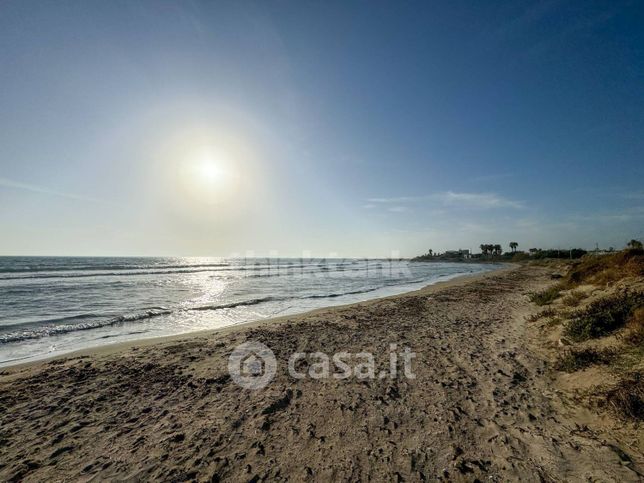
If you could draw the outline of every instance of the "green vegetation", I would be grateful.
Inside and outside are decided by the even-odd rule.
[[[502,248],[500,244],[481,244],[480,247],[482,253],[484,257],[493,256],[500,256],[503,252]]]
[[[583,292],[577,291],[571,291],[567,296],[562,299],[563,304],[569,307],[577,307],[580,303],[586,296]]]
[[[539,306],[551,304],[559,296],[561,291],[575,288],[583,284],[605,285],[628,276],[644,276],[644,250],[631,249],[608,255],[597,256],[591,255],[585,257],[576,263],[565,277],[558,284],[543,291],[531,295],[530,300]],[[563,299],[563,303],[570,307],[577,306],[586,296],[582,293],[574,290]]]
[[[614,253],[609,255],[584,257],[579,263],[574,266],[566,277],[566,282],[569,288],[585,283],[591,284],[602,285],[619,280],[627,276],[644,276],[644,250],[640,249],[631,249]]]
[[[556,361],[554,367],[558,370],[570,373],[598,364],[609,364],[615,357],[615,351],[610,349],[598,350],[590,348],[577,350],[573,349],[564,352]]]
[[[530,301],[534,303],[539,306],[548,305],[554,301],[560,294],[562,287],[560,283],[554,286],[539,292],[534,293],[530,295]]]
[[[644,248],[644,247],[641,241],[633,239],[629,241],[629,242],[627,245],[628,248],[634,249],[638,249],[640,250]]]
[[[518,262],[530,260],[537,261],[552,259],[577,260],[583,259],[584,264],[611,264],[614,257],[638,255],[643,253],[642,244],[639,240],[630,240],[625,251],[617,252],[611,247],[608,254],[604,252],[588,252],[582,248],[562,249],[549,249],[531,248],[527,251],[518,251],[518,242],[512,241],[508,243],[510,250],[504,253],[503,248],[500,244],[483,243],[479,247],[482,253],[474,253],[467,250],[449,250],[441,254],[431,249],[425,254],[412,258],[412,261],[436,261],[440,260],[455,261],[469,261],[496,260]]]
[[[514,262],[520,262],[530,260],[530,256],[526,253],[522,252],[516,252],[512,254],[511,261]]]
[[[526,319],[530,322],[535,322],[540,319],[542,318],[549,317],[553,317],[557,315],[556,311],[550,308],[546,308],[537,313],[530,316]]]
[[[552,364],[555,370],[571,373],[593,366],[606,366],[616,382],[607,387],[603,386],[587,393],[590,400],[599,401],[599,406],[609,410],[621,418],[638,421],[644,420],[644,373],[642,369],[644,350],[644,251],[640,242],[632,239],[627,249],[617,252],[589,254],[569,263],[570,268],[565,276],[552,275],[558,279],[558,284],[530,296],[531,300],[538,305],[548,305],[561,296],[561,303],[545,309],[529,318],[529,322],[547,318],[541,329],[547,332],[554,325],[563,324],[561,344],[568,346],[560,352]],[[561,269],[563,262],[551,261],[546,258],[569,258],[531,248],[531,263]],[[589,340],[616,333],[615,338],[602,341],[608,346],[601,349],[589,347]],[[576,288],[584,285],[595,285],[590,303],[585,302],[590,291]],[[581,252],[568,252],[569,256],[578,256]],[[598,293],[604,292],[604,296],[596,299]],[[630,289],[615,289],[624,285]]]
[[[624,326],[635,310],[644,305],[644,292],[631,292],[626,291],[594,301],[586,308],[574,313],[564,329],[564,334],[575,341],[582,341],[607,335]]]
[[[551,249],[545,250],[534,248],[529,250],[532,258],[537,260],[550,258],[555,259],[578,259],[582,257],[588,253],[587,251],[580,248],[576,248],[567,250]]]

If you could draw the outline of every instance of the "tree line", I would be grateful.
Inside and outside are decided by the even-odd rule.
[[[480,245],[481,255],[472,253],[467,250],[449,251],[443,254],[430,249],[426,254],[414,258],[414,260],[420,261],[427,260],[440,260],[490,258],[494,258],[501,257],[505,259],[517,261],[528,259],[556,258],[577,259],[588,253],[588,251],[580,248],[560,249],[550,249],[530,248],[527,252],[523,251],[518,251],[519,243],[512,241],[508,243],[510,251],[504,253],[501,244],[484,243]],[[643,250],[643,246],[642,242],[633,238],[626,245],[627,249]],[[611,247],[607,252],[613,252],[615,248]]]

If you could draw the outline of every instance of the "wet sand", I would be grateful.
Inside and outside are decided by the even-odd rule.
[[[641,448],[628,442],[629,431],[602,432],[602,426],[593,427],[593,417],[580,425],[564,394],[554,388],[546,363],[537,356],[524,318],[535,310],[526,295],[551,283],[549,268],[520,267],[440,284],[412,293],[212,332],[116,346],[6,369],[0,372],[0,480],[68,480],[263,481],[288,480],[302,481],[357,480],[398,481],[452,480],[603,481],[638,481],[644,461]],[[286,361],[293,352],[372,352],[376,358],[377,372],[388,367],[390,344],[412,349],[414,379],[295,379],[288,373]],[[228,357],[235,346],[246,341],[258,341],[273,349],[278,362],[277,376],[262,390],[253,391],[237,386],[227,372]]]

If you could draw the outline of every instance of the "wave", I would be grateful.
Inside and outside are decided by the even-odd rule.
[[[220,310],[246,306],[252,306],[270,302],[278,302],[291,300],[318,299],[330,299],[350,295],[355,295],[373,292],[386,287],[396,285],[401,285],[400,280],[375,287],[320,294],[314,294],[284,297],[276,296],[266,296],[233,302],[172,309],[164,307],[152,307],[139,311],[113,317],[91,313],[28,322],[11,326],[4,326],[5,334],[0,333],[0,344],[3,344],[65,334],[70,332],[90,330],[149,319],[155,317],[172,314],[178,312]],[[424,282],[428,282],[427,278],[426,279],[406,280],[404,285]],[[73,321],[80,321],[78,324]]]
[[[101,314],[88,313],[49,319],[39,319],[37,320],[8,325],[0,328],[16,330],[18,328],[25,328],[37,326],[48,325],[52,326],[57,325],[62,325],[78,320],[87,320],[101,317]]]
[[[282,300],[286,300],[289,298],[273,297],[266,297],[237,302],[229,303],[225,304],[209,305],[193,307],[185,310],[200,311],[213,310],[217,310],[230,308],[234,308],[240,306],[250,306],[260,304],[266,302]]]
[[[182,274],[191,273],[225,271],[221,269],[210,268],[206,269],[187,269],[165,270],[153,270],[121,272],[105,272],[83,273],[58,274],[44,273],[38,273],[31,275],[0,277],[0,280],[19,280],[42,279],[59,279],[78,278],[101,277],[118,277],[129,276],[152,275]]]
[[[167,265],[160,264],[158,265],[143,265],[121,264],[89,265],[84,265],[76,266],[72,265],[64,266],[37,266],[33,267],[29,266],[25,267],[0,267],[0,273],[26,273],[37,272],[82,271],[120,270],[156,269],[170,269],[193,268],[216,267],[225,267],[231,265],[228,263],[212,263],[210,264],[189,264]]]
[[[0,280],[13,280],[36,279],[98,277],[147,275],[156,274],[172,274],[227,271],[250,271],[254,270],[279,271],[289,271],[297,269],[313,268],[312,272],[318,271],[340,271],[347,268],[354,271],[384,268],[382,261],[372,260],[350,260],[339,262],[316,260],[308,262],[300,261],[286,263],[280,260],[273,263],[263,261],[254,263],[250,261],[243,264],[225,263],[183,264],[149,264],[145,265],[125,264],[68,265],[64,266],[47,265],[14,267],[0,265]],[[354,268],[356,264],[364,264],[359,268]]]
[[[218,304],[199,306],[173,310],[162,307],[157,307],[138,312],[97,320],[90,320],[102,317],[97,314],[84,314],[61,318],[40,320],[4,327],[11,331],[0,335],[0,344],[8,343],[64,334],[75,331],[80,331],[108,327],[114,325],[139,321],[183,311],[196,311],[219,310],[244,306],[251,306],[271,301],[284,300],[288,298],[272,297],[265,297],[224,304]],[[68,323],[75,320],[82,320],[82,323]]]
[[[25,272],[20,272],[16,275],[0,276],[0,280],[10,281],[15,280],[50,279],[87,278],[98,277],[124,277],[129,276],[183,274],[188,273],[219,272],[227,272],[266,271],[268,275],[257,274],[252,277],[271,276],[281,276],[286,275],[284,272],[296,269],[301,269],[313,267],[319,267],[318,271],[344,271],[342,267],[348,266],[347,264],[343,265],[336,265],[332,268],[318,264],[298,265],[251,265],[235,266],[223,265],[217,266],[213,265],[208,268],[187,268],[179,267],[171,270],[159,268],[149,267],[142,268],[135,271],[105,272],[100,269],[95,268],[89,273],[50,273],[54,270],[35,271],[29,275],[20,275]],[[316,273],[316,270],[310,270],[304,273]],[[65,271],[80,272],[77,270],[67,270]],[[349,269],[353,271],[358,271],[362,269]]]
[[[352,295],[373,292],[383,287],[375,287],[377,288],[372,288],[361,290],[350,291],[338,293],[318,294],[302,297],[300,298],[311,299],[334,298],[348,295]]]
[[[91,321],[75,324],[68,324],[62,323],[24,330],[13,331],[5,334],[0,334],[0,344],[22,341],[63,334],[76,331],[81,331],[100,328],[118,324],[142,320],[163,315],[170,314],[172,311],[166,309],[162,310],[158,309],[151,309],[141,312],[124,315],[96,321]],[[82,318],[78,316],[69,318]]]
[[[317,294],[308,296],[300,297],[298,298],[313,299],[330,298],[334,298],[349,295],[355,295],[359,294],[368,293],[392,286],[403,285],[412,285],[417,283],[430,282],[426,279],[416,279],[414,280],[406,280],[404,284],[402,284],[398,281],[384,284],[380,286],[350,291],[335,293],[321,294]]]

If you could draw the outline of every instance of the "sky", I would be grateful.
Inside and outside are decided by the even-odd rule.
[[[637,1],[380,2],[226,1],[7,1],[0,4],[0,255],[368,256],[407,256],[459,248],[478,249],[479,244],[519,242],[519,248],[623,247],[630,238],[644,238],[644,7]]]

